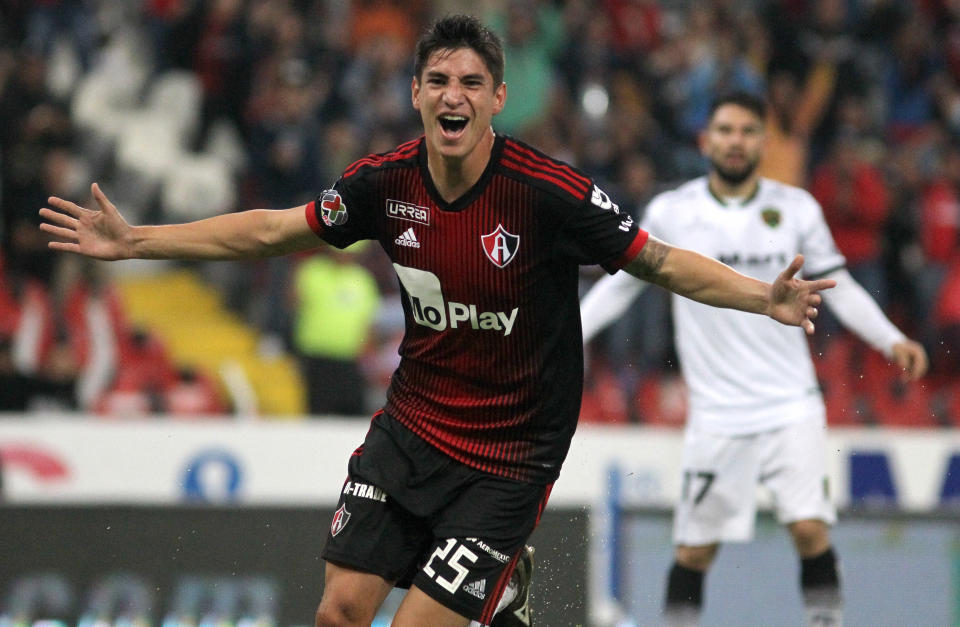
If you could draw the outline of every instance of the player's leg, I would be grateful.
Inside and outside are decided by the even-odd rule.
[[[370,625],[384,600],[393,588],[393,582],[388,581],[377,575],[356,570],[328,563],[325,570],[325,580],[323,596],[317,611],[315,621],[316,627],[346,627]]]
[[[324,591],[316,618],[316,625],[370,625],[380,606],[393,587],[408,587],[423,557],[423,551],[431,545],[433,537],[429,524],[424,518],[411,512],[381,486],[383,473],[375,473],[364,461],[371,458],[390,464],[389,473],[403,482],[408,475],[402,463],[403,455],[381,431],[372,426],[363,445],[349,458],[347,478],[341,490],[337,509],[333,516],[322,556],[326,563]]]
[[[532,569],[532,550],[526,546],[526,541],[532,533],[547,502],[551,486],[507,480],[469,468],[460,490],[438,516],[433,531],[436,539],[431,549],[424,554],[412,583],[420,592],[459,614],[470,618],[478,624],[499,627],[525,627],[530,625],[529,592]],[[406,611],[415,609],[416,598],[411,594],[406,601],[409,607],[401,606],[397,617],[407,619]]]
[[[801,520],[788,525],[800,558],[800,579],[807,624],[811,626],[826,627],[841,627],[843,616],[842,610],[843,606],[840,582],[838,561],[830,540],[828,524],[821,520]]]
[[[702,612],[706,574],[716,555],[720,542],[749,540],[752,536],[756,508],[755,495],[757,460],[753,445],[754,436],[730,437],[689,429],[685,434],[682,466],[683,478],[680,499],[675,509],[674,522],[675,557],[669,571],[664,609],[664,623],[672,627],[696,625]]]
[[[675,547],[674,560],[668,575],[664,616],[666,624],[672,627],[694,626],[698,624],[703,604],[703,590],[705,576],[717,553],[719,546],[718,544],[695,546],[679,545]]]
[[[771,435],[764,474],[770,477],[766,484],[774,495],[778,518],[790,530],[800,561],[800,582],[808,625],[829,626],[837,627],[843,623],[843,604],[837,557],[831,545],[829,527],[836,519],[835,509],[830,499],[826,477],[826,452],[825,429],[821,420],[809,420],[784,428]]]
[[[420,627],[426,625],[441,627],[467,627],[470,623],[470,619],[443,605],[415,586],[412,586],[399,607],[392,623],[392,627]]]

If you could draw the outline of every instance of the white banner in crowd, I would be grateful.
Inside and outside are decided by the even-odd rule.
[[[283,421],[240,422],[231,420],[183,421],[163,419],[127,422],[68,416],[44,418],[33,416],[0,418],[0,454],[3,460],[2,500],[9,504],[96,503],[163,504],[191,502],[230,502],[261,505],[333,505],[345,478],[348,456],[362,441],[368,426],[365,420],[323,419],[297,422]],[[960,504],[960,430],[838,430],[829,433],[829,483],[840,508],[860,503],[895,505],[906,511],[924,512],[945,504]],[[665,429],[587,425],[580,426],[551,499],[551,505],[570,506],[590,505],[606,501],[614,484],[622,502],[637,506],[670,507],[679,491],[681,431]]]

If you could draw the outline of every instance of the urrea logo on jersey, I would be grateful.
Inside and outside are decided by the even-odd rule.
[[[321,217],[324,223],[328,226],[340,225],[346,222],[348,217],[347,208],[338,192],[334,190],[327,190],[322,195],[319,203],[321,210]]]

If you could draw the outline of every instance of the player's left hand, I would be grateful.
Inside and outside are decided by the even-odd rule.
[[[803,265],[803,256],[798,254],[789,265],[775,280],[771,287],[767,314],[772,318],[784,324],[802,327],[808,335],[813,334],[815,330],[813,320],[818,314],[818,307],[822,300],[819,292],[836,286],[836,281],[831,279],[821,279],[809,281],[794,277]]]
[[[901,379],[906,382],[915,381],[923,376],[927,371],[929,364],[928,356],[923,346],[919,343],[915,341],[907,339],[896,344],[892,347],[892,359],[902,370]]]

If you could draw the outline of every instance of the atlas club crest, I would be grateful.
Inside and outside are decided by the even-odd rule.
[[[334,514],[331,526],[331,535],[336,536],[346,525],[350,519],[351,513],[347,511],[344,503]]]
[[[497,227],[493,232],[481,236],[481,241],[484,252],[489,260],[499,268],[503,268],[515,258],[519,247],[519,236],[512,234],[505,230],[501,223]]]

